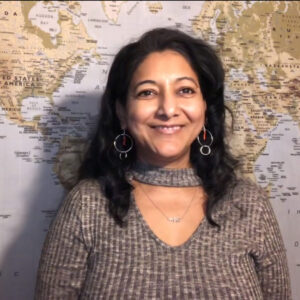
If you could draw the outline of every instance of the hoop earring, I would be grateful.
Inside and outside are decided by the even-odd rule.
[[[117,136],[116,137],[114,140],[113,144],[115,149],[119,154],[120,161],[127,158],[127,154],[133,147],[133,141],[132,137],[128,134],[127,135],[124,128],[123,131],[123,132]]]
[[[211,150],[210,146],[212,145],[213,141],[213,136],[210,131],[205,128],[205,126],[203,126],[203,131],[202,130],[197,138],[197,140],[201,147],[199,149],[200,153],[205,156],[207,156],[211,154]],[[200,138],[201,132],[203,132],[202,136],[202,138]],[[209,139],[207,135],[207,133],[209,135]],[[201,142],[201,139],[202,139],[203,142]],[[204,143],[208,142],[207,143],[207,144]]]

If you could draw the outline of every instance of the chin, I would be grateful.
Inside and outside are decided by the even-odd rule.
[[[182,147],[182,143],[168,143],[164,142],[164,143],[154,143],[150,146],[148,143],[148,147],[142,147],[138,149],[138,157],[139,155],[142,160],[147,160],[151,161],[154,165],[156,160],[158,162],[161,161],[170,162],[180,160],[185,157],[189,157],[190,153],[189,148]]]
[[[171,160],[172,159],[184,156],[183,149],[179,149],[177,146],[177,148],[173,147],[162,147],[157,151],[157,155],[162,158],[169,159]]]

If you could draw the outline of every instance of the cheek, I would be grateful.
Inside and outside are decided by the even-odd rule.
[[[140,142],[144,139],[144,135],[146,127],[145,127],[147,123],[147,117],[148,115],[146,110],[132,109],[128,111],[127,118],[127,128],[136,142]]]
[[[203,105],[197,105],[193,106],[189,106],[185,107],[185,110],[186,114],[192,123],[199,123],[203,125],[204,124],[205,116],[205,106]]]
[[[128,110],[127,117],[127,121],[128,127],[139,127],[143,125],[146,125],[149,119],[153,114],[153,109],[151,106],[143,105],[136,105],[133,107],[129,107]]]
[[[128,114],[127,125],[128,125],[128,129],[131,131],[136,131],[138,127],[139,129],[141,122],[142,124],[143,118],[143,116],[134,114],[130,113],[132,114]]]

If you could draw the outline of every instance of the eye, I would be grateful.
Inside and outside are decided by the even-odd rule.
[[[137,95],[138,98],[149,98],[155,94],[156,93],[152,90],[145,90],[138,92]]]
[[[191,95],[195,93],[195,90],[189,87],[183,87],[185,88],[181,88],[179,91],[179,94],[187,95]]]

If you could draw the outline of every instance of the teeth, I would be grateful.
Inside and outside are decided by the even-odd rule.
[[[182,127],[180,126],[156,126],[155,128],[159,130],[160,132],[169,134],[173,133],[177,131]]]
[[[179,126],[157,126],[157,128],[170,129],[177,129],[181,127]]]

